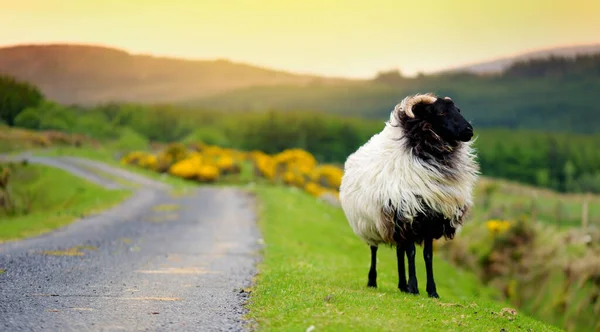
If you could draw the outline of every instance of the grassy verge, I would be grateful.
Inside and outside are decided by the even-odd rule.
[[[108,190],[74,176],[63,170],[45,166],[30,164],[26,166],[20,165],[13,166],[8,189],[15,207],[15,211],[10,213],[0,210],[0,242],[39,235],[53,230],[68,224],[80,217],[106,209],[122,201],[130,195],[131,191],[119,190]]]
[[[196,186],[196,184],[177,177],[161,174],[139,167],[120,163],[119,157],[114,150],[103,148],[95,149],[81,148],[65,147],[63,148],[57,148],[35,152],[34,155],[45,156],[68,156],[85,158],[98,161],[130,171],[158,181],[161,181],[173,187],[177,191],[187,190]]]
[[[502,309],[509,306],[495,301],[496,295],[495,291],[480,284],[474,275],[453,267],[445,261],[435,258],[434,268],[441,301],[430,299],[423,295],[415,296],[400,293],[397,289],[397,279],[395,251],[384,247],[380,249],[378,269],[378,289],[367,289],[366,285],[369,262],[369,250],[352,232],[345,219],[341,210],[322,203],[317,203],[314,198],[305,193],[288,188],[259,186],[255,191],[261,202],[261,227],[265,242],[264,257],[250,298],[248,318],[256,322],[260,330],[305,330],[311,326],[315,326],[315,331],[352,330],[417,330],[421,331],[462,330],[482,331],[519,330],[548,331],[557,329],[535,320],[519,312],[516,316]],[[419,248],[417,270],[421,294],[424,294],[425,272],[421,253]]]
[[[475,196],[478,200],[476,206],[479,216],[485,216],[493,218],[518,218],[524,215],[536,215],[536,219],[541,222],[562,228],[581,227],[583,202],[588,199],[588,225],[600,226],[600,196],[568,193],[560,193],[550,190],[498,179],[482,178],[477,185]],[[487,188],[493,188],[493,192],[489,194],[485,193]],[[489,202],[488,207],[484,202],[486,197]]]
[[[440,247],[443,254],[451,262],[478,275],[487,284],[503,291],[505,298],[531,316],[572,331],[600,330],[600,306],[597,299],[600,294],[598,283],[600,276],[600,255],[600,229],[593,227],[587,229],[577,228],[567,229],[557,226],[533,222],[526,214],[523,219],[506,224],[500,229],[479,220],[472,220],[461,229],[460,235],[452,241],[443,242]]]

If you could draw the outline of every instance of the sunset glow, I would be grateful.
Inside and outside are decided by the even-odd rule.
[[[18,1],[0,0],[0,45],[58,42],[97,44],[125,49],[130,52],[200,59],[222,58],[296,72],[353,77],[371,77],[378,70],[397,68],[410,75],[420,71],[428,72],[542,48],[600,42],[600,1],[590,0],[550,1],[455,1],[439,0],[417,1],[379,0],[364,1],[318,0],[290,1],[262,0],[232,0],[210,1],[186,0],[153,0],[135,1],[113,0],[24,0]]]

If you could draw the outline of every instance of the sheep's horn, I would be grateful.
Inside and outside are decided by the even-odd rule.
[[[452,101],[452,99],[451,98],[446,96],[445,98],[444,96],[444,99]]]
[[[400,110],[405,112],[409,117],[414,118],[415,116],[412,110],[414,105],[422,102],[430,104],[434,103],[438,99],[431,94],[420,94],[416,95],[407,97],[403,100],[399,106]]]

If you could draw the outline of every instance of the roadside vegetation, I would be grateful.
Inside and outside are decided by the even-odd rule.
[[[88,215],[104,210],[122,201],[130,195],[130,191],[124,190],[108,190],[72,175],[65,171],[51,167],[24,163],[10,163],[2,162],[0,166],[1,181],[0,186],[0,242],[39,235],[56,229]]]

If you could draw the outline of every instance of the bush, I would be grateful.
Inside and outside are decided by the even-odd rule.
[[[316,198],[322,199],[339,206],[339,187],[343,173],[343,169],[331,164],[319,165],[312,154],[302,149],[287,149],[279,153],[272,155],[256,150],[249,153],[227,148],[199,143],[186,145],[181,143],[171,143],[154,154],[138,151],[131,152],[122,158],[122,162],[138,166],[162,173],[167,172],[172,175],[185,179],[206,183],[217,181],[229,181],[238,182],[249,177],[248,181],[253,181],[258,177],[273,183],[281,183],[298,188],[305,191]],[[254,179],[250,174],[254,173]]]
[[[231,143],[229,139],[222,131],[217,128],[211,127],[203,127],[197,129],[192,133],[182,140],[185,143],[199,143],[199,142],[210,145],[226,146],[230,146]]]
[[[42,94],[38,88],[28,83],[19,81],[12,77],[0,75],[0,93],[2,94],[0,98],[0,120],[1,120],[10,126],[14,125],[15,118],[23,111],[28,108],[37,106],[44,98]]]
[[[36,130],[40,128],[41,120],[40,116],[38,112],[35,108],[28,108],[24,110],[14,118],[14,125],[20,127],[30,129],[34,129]]]
[[[106,138],[114,139],[119,137],[119,130],[109,123],[106,117],[99,113],[89,113],[81,112],[73,121],[71,132],[86,134],[99,139],[108,139]]]
[[[119,129],[119,137],[117,141],[113,143],[113,147],[121,151],[125,151],[144,150],[148,148],[149,144],[149,140],[145,137],[129,127]]]

